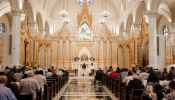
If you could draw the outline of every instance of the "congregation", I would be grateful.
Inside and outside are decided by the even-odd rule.
[[[6,67],[4,71],[0,71],[0,100],[41,100],[51,100],[53,96],[55,96],[68,79],[68,73],[66,70],[59,68],[57,71],[52,65],[52,67],[48,69],[44,69],[35,67],[21,67],[17,68],[16,66],[13,66],[13,68]],[[30,95],[30,98],[26,98],[29,97]],[[61,82],[64,81],[63,83]]]
[[[169,73],[165,67],[163,71],[162,71],[155,69],[154,69],[151,67],[139,67],[137,71],[134,66],[132,69],[128,69],[124,68],[120,69],[119,66],[117,69],[113,69],[111,65],[109,68],[110,69],[102,70],[101,68],[96,72],[95,81],[96,83],[96,81],[104,83],[113,94],[121,100],[175,100],[175,80],[174,82],[175,76],[175,70],[173,66],[170,68]]]

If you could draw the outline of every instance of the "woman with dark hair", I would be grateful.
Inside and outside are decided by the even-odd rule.
[[[159,81],[160,85],[163,86],[164,89],[169,89],[169,86],[168,86],[171,81],[173,81],[173,73],[169,73],[166,78],[165,80],[161,81]]]
[[[163,91],[162,93],[162,89],[163,89],[161,85],[160,84],[156,84],[155,86],[154,84],[153,93],[149,93],[149,91],[147,91],[146,90],[145,95],[150,96],[148,97],[152,100],[162,100],[163,99],[165,95]]]
[[[19,93],[17,84],[15,82],[16,81],[15,74],[16,73],[12,72],[8,74],[10,75],[7,76],[8,80],[6,86],[6,87],[10,88],[12,92],[13,92],[17,99],[19,99]],[[13,81],[15,83],[12,84]]]
[[[119,73],[121,72],[120,66],[119,68],[118,66],[116,72]]]
[[[135,74],[137,73],[134,66],[133,68],[132,66],[132,73]]]
[[[152,85],[157,83],[158,81],[159,83],[158,77],[155,75],[157,74],[151,73],[148,77],[147,83],[149,84],[153,84]]]

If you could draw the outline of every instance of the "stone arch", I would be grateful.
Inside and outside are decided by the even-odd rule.
[[[38,27],[39,32],[41,30],[44,30],[43,23],[43,19],[40,12],[37,12],[36,18],[36,22]]]
[[[130,13],[127,18],[125,26],[125,31],[130,32],[131,27],[133,23],[133,17],[132,13]]]
[[[124,24],[125,23],[121,22],[119,30],[119,36],[123,36],[124,28]]]
[[[23,0],[9,0],[11,7],[12,10],[15,9],[13,10],[17,9],[21,9],[23,4]]]
[[[30,22],[34,22],[35,20],[34,15],[34,11],[32,6],[30,2],[29,1],[25,1],[23,4],[23,8],[22,8],[25,13],[27,13],[28,21]]]
[[[167,3],[165,2],[161,2],[158,9],[158,14],[160,14],[164,16],[168,19],[169,22],[171,22],[172,17],[170,9]]]
[[[149,5],[150,7],[149,11],[154,12],[158,12],[159,4],[160,4],[162,0],[150,0]]]
[[[124,57],[123,52],[123,46],[121,45],[119,45],[117,49],[117,66],[123,68],[124,66],[124,62],[123,55]]]
[[[84,48],[81,48],[79,52],[79,56],[82,61],[83,58],[81,57],[85,57],[85,60],[88,61],[90,56],[90,52],[88,48],[86,47],[82,47]]]
[[[46,34],[50,34],[50,29],[48,21],[46,21],[45,24],[45,32]]]
[[[10,3],[9,1],[3,0],[2,2],[1,0],[1,5],[0,10],[1,8],[0,13],[0,17],[7,13],[10,13],[11,12],[11,8]]]
[[[147,11],[147,6],[145,1],[141,1],[143,2],[140,2],[139,7],[138,5],[137,10],[134,18],[133,21],[135,24],[141,24],[141,20],[144,15],[144,13],[142,13]]]

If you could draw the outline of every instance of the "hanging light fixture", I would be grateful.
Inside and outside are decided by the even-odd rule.
[[[63,21],[64,24],[68,24],[72,21],[68,18],[65,18]],[[67,12],[68,10],[68,0],[67,1]]]
[[[72,21],[68,18],[65,18],[63,21],[63,23],[68,24]]]
[[[103,19],[101,19],[97,22],[101,24],[105,24],[107,22]]]
[[[106,17],[110,16],[110,12],[106,10],[106,0],[105,1],[105,9],[101,14],[101,16]]]
[[[103,24],[105,24],[106,23],[105,18],[104,20],[102,15],[101,14],[102,18],[98,21],[98,23]],[[102,1],[102,13],[103,11],[103,0]]]
[[[68,16],[68,12],[65,10],[64,9],[64,1],[66,0],[63,0],[63,10],[58,14],[63,17],[64,17]],[[67,1],[67,3],[68,3],[68,2]]]

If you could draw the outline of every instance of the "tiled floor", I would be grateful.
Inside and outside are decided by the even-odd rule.
[[[55,96],[54,100],[117,100],[117,98],[115,98],[111,92],[106,89],[107,88],[101,85],[94,85],[94,78],[92,77],[71,77],[69,81],[56,97]]]

